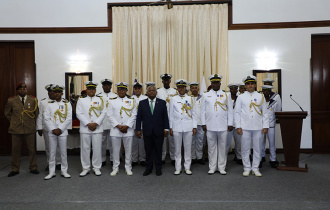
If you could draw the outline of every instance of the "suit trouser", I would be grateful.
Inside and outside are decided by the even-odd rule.
[[[241,154],[241,135],[238,135],[237,133],[237,129],[234,128],[232,131],[228,131],[227,138],[227,146],[226,150],[227,154],[228,154],[232,139],[233,135],[234,136],[235,148],[235,154],[237,158],[238,159],[242,159]]]
[[[144,143],[146,154],[146,170],[152,171],[151,170],[153,169],[153,165],[155,162],[156,171],[161,171],[162,167],[162,151],[164,138],[163,135],[159,136],[152,135],[150,136],[144,136]]]
[[[227,158],[226,148],[227,140],[227,131],[207,131],[208,154],[209,162],[209,169],[214,171],[218,169],[219,170],[225,170],[226,166]]]
[[[181,163],[182,155],[181,157],[182,147],[182,141],[184,145],[184,166],[185,170],[190,170],[191,162],[191,149],[192,135],[192,131],[188,131],[190,132],[173,132],[174,141],[175,147],[175,170],[180,171],[181,171]]]
[[[243,132],[241,140],[241,151],[243,164],[244,170],[248,170],[250,171],[252,169],[252,171],[260,169],[259,168],[260,160],[261,158],[260,154],[261,142],[261,130],[243,130]],[[249,158],[251,146],[251,140],[252,138],[253,152],[253,157],[252,168],[251,166],[250,158]]]
[[[270,157],[270,161],[276,161],[276,155],[275,138],[275,127],[267,129],[269,130],[267,135],[269,143]],[[261,157],[265,157],[266,135],[262,135],[262,140],[261,153]]]
[[[107,142],[109,146],[110,160],[111,162],[113,159],[112,148],[112,144],[110,134],[110,130],[104,130],[102,134],[102,162],[106,161],[106,156]]]
[[[45,150],[47,159],[47,163],[49,163],[50,150],[49,147],[50,147],[49,144],[49,131],[45,130],[43,130],[43,134],[45,145]],[[61,159],[60,148],[58,147],[56,151],[56,164],[61,164]]]
[[[174,160],[175,159],[175,155],[174,155],[175,153],[174,140],[173,136],[169,135],[167,136],[169,137],[164,137],[163,147],[162,152],[162,160],[165,160],[166,156],[167,148],[167,143],[166,139],[168,138],[169,146],[169,152],[171,160]]]
[[[144,161],[146,160],[146,157],[144,145],[144,142],[143,135],[141,139],[134,135],[133,141],[132,154],[132,160],[133,162]],[[141,129],[141,133],[143,133],[142,131]]]
[[[62,173],[66,173],[68,168],[67,155],[67,136],[49,136],[49,147],[50,151],[49,162],[49,172],[50,174],[54,174],[55,172],[55,167],[57,162],[55,160],[58,152],[62,156],[60,157],[61,161],[61,171]]]
[[[86,170],[89,170],[91,165],[90,163],[90,159],[91,145],[93,150],[92,163],[93,169],[101,169],[102,163],[102,133],[82,133],[80,134],[81,144],[81,158],[82,168]]]
[[[128,170],[132,170],[132,164],[131,166],[132,160],[132,150],[133,140],[133,136],[121,137],[119,137],[111,136],[113,151],[113,170],[118,169],[120,164],[120,160],[121,142],[122,138],[123,140],[124,147],[125,151],[125,169]]]
[[[196,135],[192,136],[191,153],[191,159],[202,159],[203,155],[203,151],[204,137],[204,132],[201,125],[198,125],[197,127],[197,131]]]
[[[35,137],[35,133],[30,133],[32,134],[12,134],[12,158],[11,163],[12,167],[12,171],[17,172],[19,172],[20,166],[21,153],[22,141],[25,140],[29,154],[29,170],[35,170],[37,169],[36,158],[36,149],[35,151],[36,146]]]

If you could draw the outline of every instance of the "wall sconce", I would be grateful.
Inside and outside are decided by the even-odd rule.
[[[84,72],[85,72],[87,66],[87,62],[85,57],[80,55],[79,54],[79,50],[78,50],[76,55],[71,58],[70,65],[70,71],[73,72],[79,73]]]
[[[277,61],[275,53],[265,50],[264,52],[259,53],[256,59],[257,65],[257,69],[265,69],[263,70],[275,69],[276,67],[276,61]]]

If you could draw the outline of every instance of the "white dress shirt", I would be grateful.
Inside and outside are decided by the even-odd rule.
[[[206,125],[208,131],[226,131],[228,130],[228,126],[233,126],[233,107],[231,98],[228,97],[226,93],[221,90],[216,91],[212,90],[208,92],[203,94],[201,108],[201,117],[202,125]],[[219,102],[225,105],[220,105],[215,103]]]
[[[116,94],[112,92],[107,93],[103,92],[99,94],[98,95],[98,96],[102,96],[104,100],[105,106],[105,110],[107,110],[107,108],[109,105],[109,101],[114,99],[118,97],[117,94]],[[108,118],[106,117],[104,117],[103,124],[102,123],[103,129],[104,130],[109,130],[110,128],[110,123]]]
[[[65,136],[69,135],[67,129],[71,127],[72,127],[72,108],[70,102],[67,101],[63,99],[59,102],[55,101],[51,101],[53,102],[47,104],[47,107],[45,107],[44,116],[44,121],[50,136],[55,136],[51,131],[58,128],[63,132],[60,136]],[[65,119],[59,118],[59,115],[55,115],[55,114],[58,110],[63,114],[67,113],[67,115]],[[65,106],[67,106],[67,111],[65,107]],[[63,122],[60,121],[62,120]]]
[[[111,127],[110,132],[110,136],[121,137],[134,136],[134,129],[137,112],[137,105],[138,105],[135,101],[135,99],[130,99],[125,96],[126,97],[122,98],[119,97],[115,99],[110,101],[108,107],[107,116],[110,122]],[[128,126],[127,133],[122,133],[116,126],[118,125],[124,125]],[[122,107],[130,110],[131,111],[126,111],[122,109]]]
[[[91,97],[88,96],[84,98],[79,98],[76,108],[76,113],[77,117],[80,121],[80,133],[101,133],[103,132],[103,128],[102,124],[103,120],[106,115],[106,105],[102,98],[97,96]],[[93,131],[90,130],[87,125],[90,123],[96,123],[98,124],[97,128]],[[103,108],[102,110],[98,110],[92,111],[90,113],[90,108],[93,107],[101,107],[102,105],[102,100],[103,102]]]
[[[236,128],[241,128],[245,130],[261,130],[264,128],[269,128],[269,119],[267,114],[267,106],[266,101],[263,95],[255,91],[251,93],[245,90],[244,94],[239,95],[236,101],[235,110],[235,122]],[[252,103],[256,105],[261,105],[259,106],[260,107],[251,105],[251,103]]]

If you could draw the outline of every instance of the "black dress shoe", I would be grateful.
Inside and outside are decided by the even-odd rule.
[[[209,159],[207,158],[205,158],[205,162],[209,162]]]
[[[132,167],[136,166],[137,164],[138,166],[138,162],[132,162]]]
[[[153,172],[150,170],[145,170],[143,174],[143,176],[147,176]]]
[[[193,165],[197,163],[197,159],[192,159],[191,164]]]
[[[161,176],[162,175],[162,171],[156,171],[156,176]]]
[[[237,161],[238,160],[236,154],[235,155],[233,161]]]
[[[102,167],[104,167],[106,165],[106,161],[103,161],[102,163]]]
[[[141,161],[140,164],[142,166],[146,166],[146,162],[145,161]]]
[[[171,160],[171,163],[174,167],[175,165],[175,160]]]
[[[264,158],[263,156],[261,161],[263,162],[266,162],[265,156]]]
[[[275,161],[269,161],[270,164],[272,168],[277,168],[279,166],[279,162],[277,160]]]
[[[110,161],[111,166],[113,166],[113,161]]]
[[[162,165],[165,165],[165,160],[163,160],[162,163]]]
[[[8,177],[12,177],[18,174],[19,174],[19,172],[11,171],[8,175]]]
[[[56,170],[61,170],[61,164],[57,164],[56,166]]]
[[[39,172],[36,168],[35,170],[31,170],[30,173],[35,174],[39,174]]]
[[[205,165],[205,161],[203,159],[199,159],[198,158],[197,163],[201,165]]]
[[[46,166],[45,171],[49,171],[49,166],[47,164],[47,168]]]

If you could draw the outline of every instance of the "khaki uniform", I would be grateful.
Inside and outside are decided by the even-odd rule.
[[[21,149],[21,145],[23,140],[25,140],[29,153],[29,159],[30,165],[29,167],[30,171],[37,169],[36,158],[36,144],[35,140],[36,126],[36,120],[39,113],[38,104],[37,99],[32,96],[27,95],[25,98],[24,107],[19,96],[16,96],[8,99],[8,102],[5,108],[4,114],[10,122],[10,126],[8,132],[12,134],[12,171],[18,172],[20,167]]]

